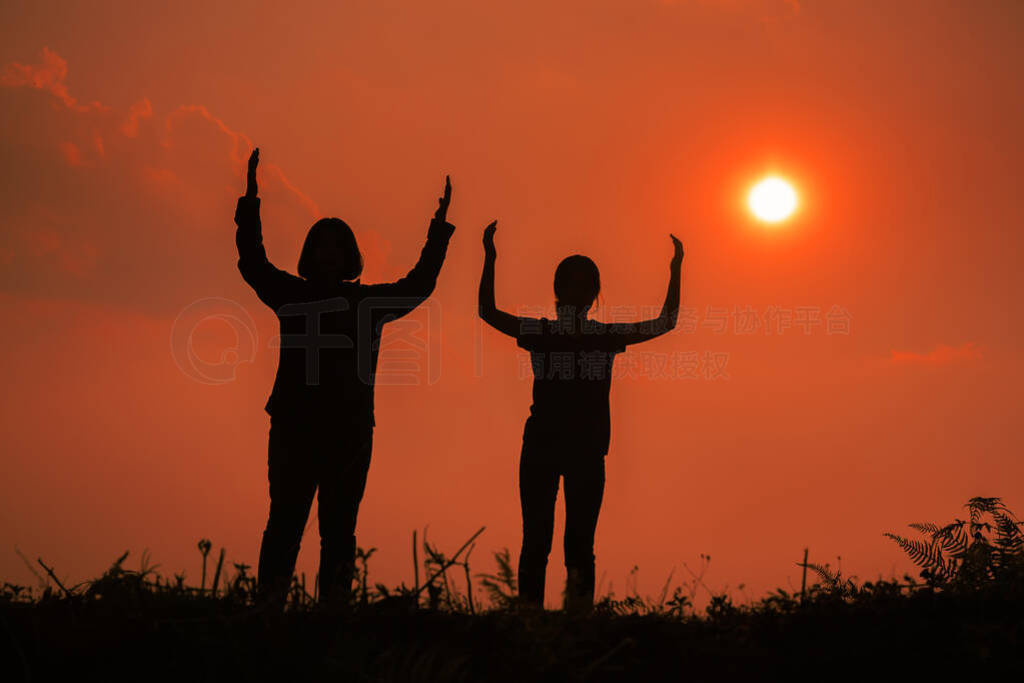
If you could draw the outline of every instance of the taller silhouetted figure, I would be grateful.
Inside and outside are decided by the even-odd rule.
[[[533,372],[533,401],[524,431],[519,471],[519,483],[523,525],[523,539],[518,568],[520,600],[526,606],[542,607],[547,562],[553,538],[554,511],[560,479],[564,479],[565,513],[564,553],[567,575],[565,608],[586,611],[593,603],[595,584],[594,536],[605,483],[604,459],[610,442],[609,396],[614,358],[629,345],[645,341],[670,331],[676,324],[680,299],[682,244],[671,235],[674,247],[667,294],[659,317],[642,322],[605,324],[586,317],[600,290],[600,274],[593,260],[577,254],[562,260],[554,275],[557,319],[517,317],[495,307],[494,279],[497,253],[494,243],[496,220],[484,230],[485,260],[479,290],[479,312],[482,319],[502,333],[516,338],[518,345],[530,352]]]
[[[248,162],[247,193],[238,200],[235,217],[239,272],[261,300],[274,310],[279,320],[281,337],[279,362],[275,382],[265,410],[271,416],[268,452],[270,511],[260,550],[257,585],[262,598],[281,607],[286,596],[312,500],[319,488],[320,596],[323,602],[347,602],[352,581],[357,511],[364,492],[371,456],[374,382],[382,325],[411,311],[432,293],[454,228],[446,219],[452,189],[448,179],[417,264],[406,276],[393,283],[366,285],[358,281],[363,268],[362,256],[351,228],[339,218],[322,218],[310,228],[299,259],[297,277],[270,264],[262,242],[256,174],[259,149],[254,149]]]

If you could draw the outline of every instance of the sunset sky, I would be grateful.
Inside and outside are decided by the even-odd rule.
[[[198,538],[207,537],[233,561],[254,565],[268,507],[265,403],[277,365],[276,320],[237,273],[232,216],[250,146],[258,144],[265,241],[271,261],[293,273],[307,229],[320,216],[339,216],[354,227],[367,260],[363,282],[394,280],[414,265],[446,173],[455,187],[449,219],[457,226],[434,296],[382,353],[374,457],[357,531],[360,546],[376,546],[371,577],[387,584],[412,581],[411,532],[422,528],[448,552],[486,525],[471,560],[475,571],[492,571],[491,552],[521,542],[516,470],[530,392],[525,352],[477,319],[482,227],[497,218],[497,303],[506,310],[550,310],[554,267],[567,254],[588,254],[601,268],[603,291],[594,317],[619,321],[658,311],[665,293],[673,232],[686,246],[680,326],[616,360],[606,493],[596,538],[598,588],[622,594],[635,565],[640,592],[656,593],[672,571],[681,580],[709,553],[708,585],[741,598],[799,584],[801,552],[867,580],[913,569],[884,531],[904,532],[909,521],[952,521],[972,495],[997,496],[1024,512],[1021,324],[1024,131],[1024,2],[1005,1],[707,0],[246,2],[62,2],[11,0],[0,5],[0,304],[5,322],[0,366],[6,385],[0,408],[0,580],[33,583],[23,558],[41,557],[71,583],[94,577],[126,549],[133,568],[146,548],[164,572],[199,577]],[[744,201],[753,184],[769,173],[789,179],[801,198],[793,219],[769,226],[754,219]],[[560,502],[549,572],[549,604],[563,581]],[[313,514],[297,570],[314,573],[319,543]]]

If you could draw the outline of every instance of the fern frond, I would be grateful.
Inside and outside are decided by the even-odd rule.
[[[807,563],[806,567],[812,570],[819,578],[822,582],[834,586],[839,582],[839,571],[833,573],[830,569],[828,564],[824,565],[820,565],[815,563]]]
[[[485,573],[476,575],[493,603],[499,607],[509,607],[514,603],[517,593],[517,581],[516,572],[512,565],[510,551],[506,548],[501,551],[492,553],[498,567],[496,573],[490,574]]]
[[[945,572],[946,564],[939,546],[934,543],[928,543],[918,540],[907,539],[898,535],[886,532],[884,535],[895,541],[918,567],[932,571]]]
[[[976,523],[980,518],[982,514],[993,514],[997,512],[1008,511],[1000,497],[972,497],[965,506],[968,507],[972,523]]]
[[[1022,529],[1024,522],[1018,522],[1009,515],[998,511],[994,516],[996,523],[996,537],[994,545],[1003,554],[1013,554],[1024,550],[1024,533]]]
[[[984,512],[993,513],[1002,510],[1006,510],[1006,508],[1000,497],[975,497],[969,500],[969,505],[974,505]]]
[[[938,525],[931,523],[910,523],[908,526],[922,533],[931,534],[939,532],[940,528]]]
[[[1000,534],[1004,534],[1009,537],[1024,537],[1024,522],[1016,520],[1010,513],[998,512],[994,514],[997,529]]]
[[[932,533],[932,539],[933,543],[938,543],[943,550],[956,556],[959,556],[966,552],[970,544],[970,540],[964,529],[965,522],[962,519],[947,525]]]

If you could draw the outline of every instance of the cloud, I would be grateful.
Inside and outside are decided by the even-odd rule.
[[[49,92],[69,108],[81,112],[93,110],[109,110],[109,108],[95,101],[87,105],[79,104],[78,99],[70,95],[64,82],[68,70],[66,60],[45,46],[42,52],[42,62],[37,65],[27,65],[16,62],[6,65],[3,74],[0,78],[0,84],[9,87],[20,87],[25,86]]]
[[[972,342],[968,342],[958,347],[941,344],[931,351],[926,353],[920,353],[905,351],[892,351],[891,362],[902,365],[944,365],[975,360],[984,357],[976,344]]]
[[[148,98],[144,99],[130,106],[127,119],[121,127],[121,132],[127,137],[133,138],[138,135],[140,120],[152,117],[153,112],[151,103]]]
[[[71,142],[65,141],[60,146],[62,152],[68,164],[72,166],[78,166],[82,165],[82,156],[78,146]]]
[[[199,103],[161,110],[144,96],[122,112],[96,101],[86,105],[65,86],[69,65],[60,55],[45,47],[39,64],[11,63],[0,69],[0,144],[6,151],[0,158],[0,172],[7,181],[0,189],[0,219],[7,227],[0,236],[0,292],[91,301],[167,316],[201,296],[249,297],[235,269],[232,217],[235,199],[244,190],[244,166],[253,142]],[[268,251],[280,267],[293,269],[307,227],[322,215],[316,201],[291,182],[282,168],[263,160],[260,182]],[[368,261],[379,262],[385,258],[390,245],[369,230],[358,234]]]

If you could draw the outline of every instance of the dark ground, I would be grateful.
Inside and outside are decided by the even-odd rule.
[[[628,614],[637,605],[607,604],[590,616],[493,610],[479,615],[413,607],[409,600],[386,598],[333,615],[309,608],[272,616],[230,596],[217,599],[148,588],[108,588],[104,594],[51,595],[30,601],[9,599],[0,606],[1,677],[7,681],[66,680],[258,680],[431,681],[790,680],[794,679],[945,680],[1024,680],[1023,591],[985,590],[965,594],[919,589],[910,595],[894,583],[867,584],[845,596],[816,589],[805,603],[779,593],[751,606],[734,607],[724,600],[713,602],[707,613]]]

